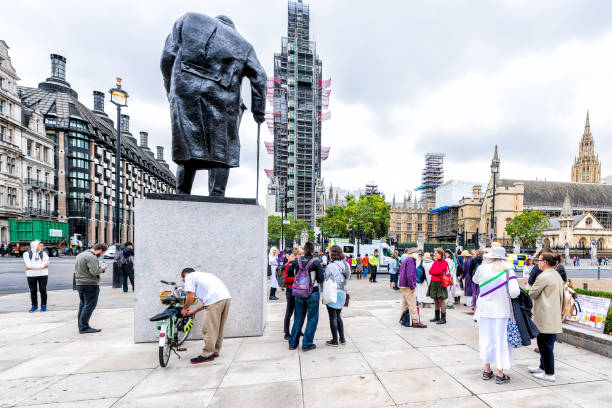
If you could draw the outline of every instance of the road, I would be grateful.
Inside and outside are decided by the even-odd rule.
[[[24,263],[21,258],[9,257],[0,257],[0,294],[7,294],[25,292],[29,292],[24,269]],[[72,256],[64,256],[58,257],[50,258],[49,275],[47,290],[51,290],[68,289],[72,288],[72,282],[76,257]],[[109,267],[109,272],[102,275],[101,280],[101,286],[112,286],[112,269],[111,260],[106,260]]]
[[[29,290],[25,276],[23,260],[21,258],[7,257],[0,257],[0,295],[5,294],[28,292]],[[75,256],[63,256],[56,258],[51,258],[49,270],[48,290],[55,290],[68,289],[72,288],[72,278],[74,270]],[[581,278],[592,279],[597,278],[597,268],[592,268],[566,268],[569,278]],[[111,260],[106,260],[109,266],[109,271],[101,276],[101,285],[106,286],[112,286],[112,271]],[[612,278],[612,268],[608,267],[601,270],[601,278]]]

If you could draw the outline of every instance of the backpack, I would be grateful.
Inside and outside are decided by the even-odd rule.
[[[276,277],[279,287],[284,287],[285,285],[285,281],[284,266],[286,265],[278,265],[275,272]]]
[[[417,283],[421,284],[422,283],[426,280],[425,270],[423,266],[423,262],[422,259],[418,267],[417,265],[416,272],[416,277]]]
[[[581,309],[580,305],[575,299],[577,296],[575,291],[570,287],[568,283],[564,283],[563,290],[563,296],[562,319],[563,322],[571,316],[575,316]]]
[[[127,261],[123,253],[123,250],[119,249],[121,250],[117,250],[114,255],[114,259],[118,264],[118,265],[122,266],[127,264]]]
[[[301,258],[297,258],[299,268],[294,280],[292,292],[293,296],[304,298],[308,298],[313,291],[313,284],[308,270],[310,266],[314,263],[315,259],[313,258],[304,266],[302,265]]]

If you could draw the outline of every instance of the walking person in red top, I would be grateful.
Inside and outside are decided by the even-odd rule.
[[[363,278],[367,278],[369,273],[369,259],[368,254],[365,254],[365,255],[362,260],[363,268]]]
[[[295,277],[291,277],[287,276],[287,270],[289,266],[294,260],[295,258],[300,256],[301,252],[299,248],[294,248],[291,254],[288,254],[286,263],[284,267],[284,280],[286,287],[286,310],[284,320],[284,340],[290,340],[290,324],[291,318],[294,312],[295,306],[295,300],[292,294],[292,290],[293,284]]]
[[[431,281],[426,295],[434,300],[435,310],[435,317],[429,321],[437,323],[435,324],[446,324],[446,305],[445,301],[448,297],[448,293],[447,288],[443,287],[441,282],[442,276],[448,270],[448,265],[444,259],[444,251],[441,247],[434,249],[434,262],[429,271],[431,277]]]

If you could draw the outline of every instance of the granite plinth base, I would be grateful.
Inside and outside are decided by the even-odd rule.
[[[225,328],[225,337],[259,336],[263,334],[266,317],[267,241],[267,213],[263,207],[251,204],[205,202],[194,200],[187,201],[156,199],[138,199],[135,206],[135,281],[134,342],[158,341],[155,324],[148,319],[164,309],[159,300],[160,291],[172,288],[163,284],[159,280],[172,281],[183,284],[180,273],[183,268],[192,267],[198,271],[209,272],[219,277],[228,288],[232,297],[228,319]],[[190,339],[202,339],[201,326],[204,310],[197,315]]]

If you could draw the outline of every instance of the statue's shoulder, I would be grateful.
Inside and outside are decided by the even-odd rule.
[[[204,14],[195,12],[187,12],[179,18],[179,22],[181,19],[184,23],[187,22],[196,22],[200,24],[202,23],[209,24],[215,24],[216,26],[216,21],[214,18]]]

